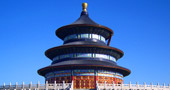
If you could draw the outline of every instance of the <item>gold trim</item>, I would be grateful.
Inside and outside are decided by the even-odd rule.
[[[87,12],[87,8],[88,4],[86,3],[82,3],[83,11]]]

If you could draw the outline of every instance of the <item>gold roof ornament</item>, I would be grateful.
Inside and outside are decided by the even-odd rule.
[[[85,3],[82,3],[83,11],[87,12],[87,5],[89,4]]]

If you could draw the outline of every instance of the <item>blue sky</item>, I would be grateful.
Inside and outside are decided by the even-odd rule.
[[[57,0],[0,0],[0,55],[1,59],[0,68],[1,73],[0,76],[0,86],[4,82],[8,84],[10,81],[13,85],[17,81],[20,85],[23,81],[26,83],[32,82],[37,84],[37,80],[44,84],[45,79],[37,74],[37,70],[43,67],[50,65],[51,61],[43,53],[48,49],[57,46],[62,45],[63,42],[57,37],[55,35],[55,30],[64,25],[70,24],[76,20],[80,15],[82,9],[81,5],[83,1],[88,3],[88,12],[90,17],[96,22],[102,25],[104,25],[112,29],[114,32],[110,46],[115,47],[121,49],[125,53],[123,57],[117,61],[118,65],[125,67],[131,70],[131,74],[124,78],[124,83],[128,83],[130,81],[133,83],[140,82],[138,83],[143,84],[143,82],[157,84],[158,81],[161,84],[165,83],[170,84],[170,20],[170,0]]]

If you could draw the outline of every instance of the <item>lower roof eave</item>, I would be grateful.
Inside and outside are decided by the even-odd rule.
[[[97,65],[83,65],[77,64],[79,65],[74,64],[76,65],[68,65],[54,66],[49,66],[39,69],[38,72],[39,75],[45,76],[46,73],[51,72],[57,70],[70,69],[74,69],[78,67],[81,68],[91,68],[98,69],[103,68],[112,70],[120,73],[123,74],[124,77],[129,75],[131,72],[129,69],[124,68],[120,66],[111,66]]]

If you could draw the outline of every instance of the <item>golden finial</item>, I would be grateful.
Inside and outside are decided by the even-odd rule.
[[[85,3],[82,3],[83,11],[87,12],[87,5],[89,4]]]

